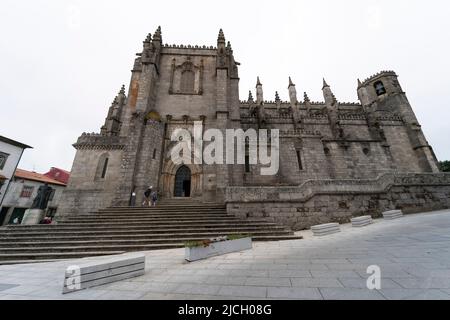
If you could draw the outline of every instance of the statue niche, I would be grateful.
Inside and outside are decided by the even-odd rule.
[[[187,57],[185,62],[180,65],[176,65],[176,59],[172,59],[172,70],[171,74],[170,83],[169,94],[199,95],[202,95],[203,91],[203,60],[201,60],[199,67],[192,62],[190,57]]]

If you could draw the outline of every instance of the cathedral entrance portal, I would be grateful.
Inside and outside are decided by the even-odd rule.
[[[176,197],[190,197],[191,195],[191,170],[186,166],[181,166],[177,171],[175,176],[174,195]]]

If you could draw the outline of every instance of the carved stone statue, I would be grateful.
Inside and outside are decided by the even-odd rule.
[[[39,187],[37,195],[32,204],[31,209],[39,209],[44,210],[46,209],[51,196],[54,190],[53,188],[49,187],[47,183],[44,185]]]

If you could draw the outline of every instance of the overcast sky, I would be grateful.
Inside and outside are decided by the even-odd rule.
[[[20,164],[21,168],[43,172],[54,166],[70,170],[75,152],[72,145],[82,132],[98,132],[103,123],[109,106],[122,84],[128,87],[135,53],[140,52],[146,35],[161,25],[164,43],[174,44],[215,45],[219,28],[223,28],[227,40],[231,41],[236,60],[240,63],[240,95],[242,100],[247,98],[249,89],[255,90],[256,76],[260,76],[266,100],[274,100],[274,92],[278,90],[282,99],[287,100],[288,75],[296,83],[299,94],[306,90],[312,100],[323,101],[321,90],[323,76],[331,86],[338,100],[345,102],[357,102],[356,86],[358,78],[364,79],[381,70],[392,70],[396,71],[428,139],[440,160],[450,159],[449,139],[450,135],[450,61],[450,2],[446,0],[383,0],[235,1],[184,1],[120,1],[2,0],[0,15],[0,134],[33,146],[33,150],[27,150]]]

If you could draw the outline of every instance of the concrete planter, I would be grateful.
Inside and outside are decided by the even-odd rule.
[[[215,256],[252,249],[252,239],[248,237],[248,238],[211,243],[208,247],[185,247],[185,260],[191,262],[209,258]]]

